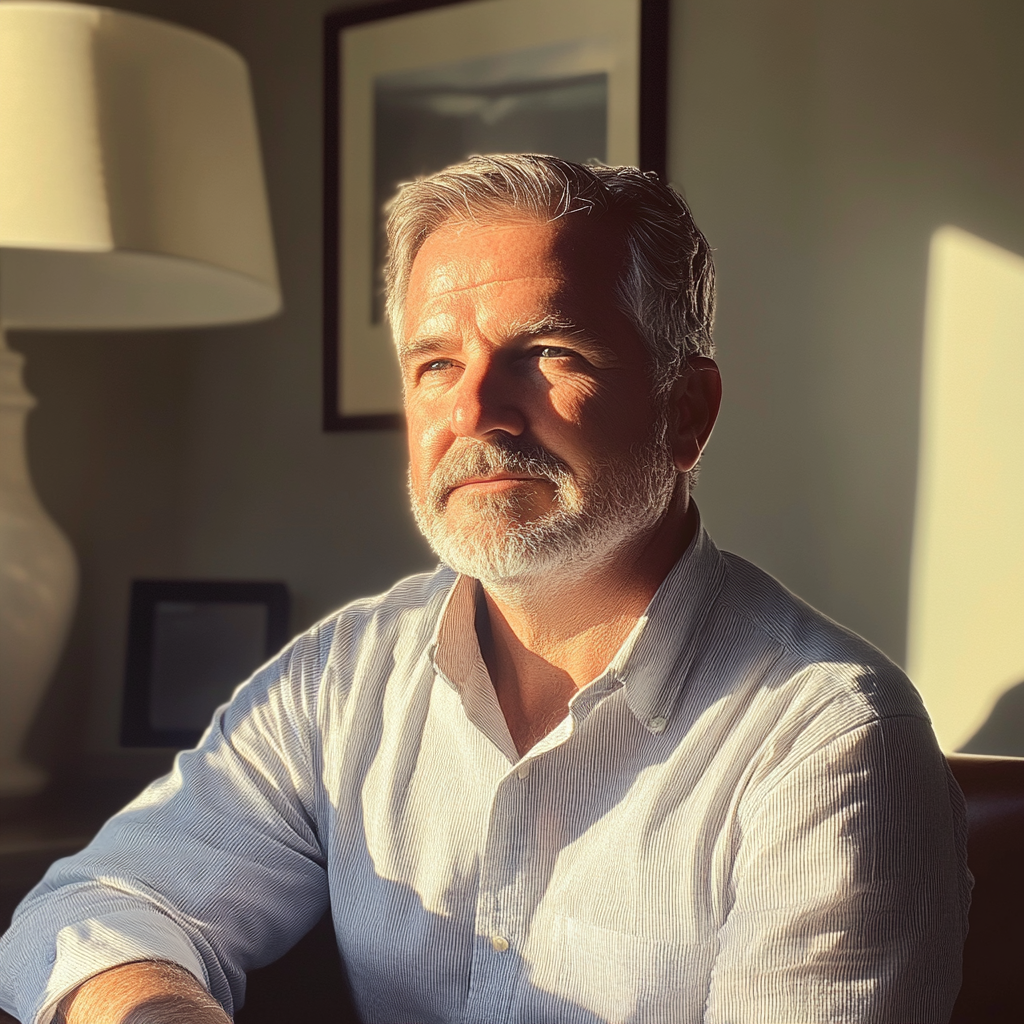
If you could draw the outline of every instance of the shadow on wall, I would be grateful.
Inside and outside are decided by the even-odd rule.
[[[1013,686],[1000,696],[987,719],[974,735],[958,751],[965,753],[1024,757],[1024,681]]]

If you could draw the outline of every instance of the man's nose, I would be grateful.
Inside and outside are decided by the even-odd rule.
[[[520,403],[522,396],[521,389],[517,389],[511,375],[492,359],[479,359],[467,365],[456,386],[451,410],[450,423],[454,435],[483,439],[497,432],[517,436],[525,432],[526,422]]]

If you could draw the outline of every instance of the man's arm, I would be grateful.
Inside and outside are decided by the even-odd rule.
[[[17,910],[9,932],[0,938],[0,1005],[26,1021],[49,1021],[57,1004],[86,979],[125,963],[162,960],[179,964],[202,981],[230,1015],[240,999],[246,972],[278,958],[321,918],[328,901],[324,853],[317,826],[324,807],[318,764],[316,713],[322,658],[331,638],[314,631],[301,638],[238,692],[229,707],[218,715],[199,749],[180,754],[172,774],[158,781],[104,827],[94,841],[78,855],[57,862]]]
[[[54,1019],[54,1024],[230,1024],[230,1019],[221,1007],[189,972],[177,965],[165,962],[148,961],[122,965],[96,975],[71,992],[61,1003]]]
[[[783,760],[748,797],[741,815],[742,836],[732,879],[732,907],[722,930],[705,1017],[706,1024],[796,1024],[829,1020],[841,1024],[939,1024],[947,1020],[958,990],[969,894],[962,799],[924,718],[906,716],[877,721],[837,737],[789,764]]]

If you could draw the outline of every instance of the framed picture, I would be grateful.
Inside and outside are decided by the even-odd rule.
[[[234,689],[288,641],[288,593],[284,583],[138,580],[132,583],[121,739],[123,746],[160,746],[182,748],[195,745],[210,721],[213,711],[230,697]]]
[[[329,15],[325,23],[325,86],[324,425],[326,430],[402,427],[399,369],[383,311],[384,205],[401,182],[433,172],[475,153],[544,152],[581,162],[594,159],[613,164],[633,164],[665,174],[666,144],[668,0],[398,0]]]

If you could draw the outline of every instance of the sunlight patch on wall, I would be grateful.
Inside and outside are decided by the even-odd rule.
[[[907,669],[924,697],[943,750],[953,751],[967,744],[987,721],[998,698],[1024,679],[1024,259],[962,230],[947,226],[936,230],[931,242],[923,367],[921,435],[911,580]]]

